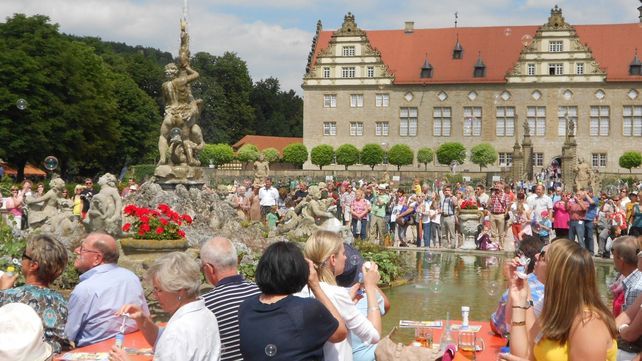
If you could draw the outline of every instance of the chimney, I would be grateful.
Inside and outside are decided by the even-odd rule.
[[[405,21],[404,30],[405,33],[413,33],[414,31],[414,21]]]

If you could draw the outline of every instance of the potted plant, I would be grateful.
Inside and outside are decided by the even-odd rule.
[[[481,212],[480,211],[477,203],[475,200],[467,199],[461,203],[458,215],[461,233],[464,235],[464,242],[461,248],[464,249],[474,249],[476,248],[474,236],[480,223]]]
[[[184,225],[188,225],[192,223],[192,217],[186,214],[180,214],[174,211],[166,204],[159,204],[156,209],[141,207],[131,204],[124,207],[124,213],[126,217],[133,218],[132,222],[125,223],[122,228],[123,232],[130,234],[130,237],[126,238],[120,240],[122,248],[126,252],[130,251],[139,252],[156,252],[166,250],[170,251],[177,250],[185,250],[187,247],[187,241],[185,238],[185,233],[180,227]]]

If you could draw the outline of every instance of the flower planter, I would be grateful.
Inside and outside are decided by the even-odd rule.
[[[462,233],[464,237],[464,241],[461,249],[476,249],[474,237],[480,223],[481,212],[477,209],[461,209],[458,215],[460,227]]]
[[[166,253],[176,251],[185,251],[188,247],[188,241],[184,238],[180,239],[166,240],[138,239],[130,238],[125,238],[120,240],[121,247],[126,254],[149,253]]]

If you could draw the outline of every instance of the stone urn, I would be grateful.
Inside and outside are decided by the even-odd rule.
[[[459,223],[461,232],[462,232],[464,239],[461,249],[473,250],[477,248],[475,242],[474,238],[480,224],[481,212],[477,209],[460,209],[458,216]]]
[[[151,253],[167,253],[175,251],[185,251],[188,247],[187,239],[183,238],[180,239],[164,240],[140,239],[128,238],[120,239],[120,244],[123,251],[126,255],[132,254]]]

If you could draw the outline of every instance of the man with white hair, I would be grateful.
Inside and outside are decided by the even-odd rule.
[[[200,251],[201,264],[206,280],[213,285],[214,289],[203,296],[207,308],[215,314],[217,320],[222,347],[221,356],[221,361],[230,360],[243,360],[240,350],[240,335],[238,317],[239,306],[245,299],[261,293],[256,284],[246,281],[238,272],[238,257],[236,249],[230,240],[222,237],[214,237],[203,244]]]

